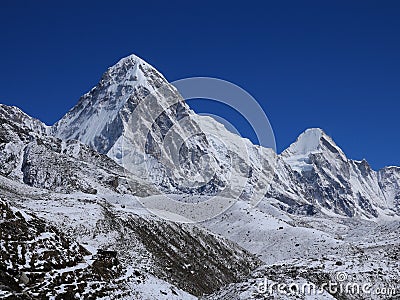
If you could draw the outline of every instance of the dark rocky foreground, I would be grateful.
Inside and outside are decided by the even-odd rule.
[[[105,203],[101,204],[103,218],[99,219],[91,235],[107,235],[117,238],[113,248],[117,257],[89,252],[86,248],[66,235],[54,226],[30,213],[11,205],[8,200],[0,200],[0,236],[1,246],[0,259],[0,291],[3,299],[75,299],[79,297],[86,299],[95,299],[106,296],[116,299],[123,297],[134,298],[131,287],[145,282],[148,276],[155,276],[190,294],[199,296],[213,293],[225,285],[242,280],[260,264],[259,260],[236,245],[195,226],[179,224],[135,215],[123,215],[113,210],[111,206]],[[172,287],[170,292],[178,294]]]

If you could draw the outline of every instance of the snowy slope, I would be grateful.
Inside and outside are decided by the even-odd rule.
[[[380,225],[373,221],[353,218],[330,216],[321,213],[311,216],[289,215],[279,210],[274,207],[274,199],[264,199],[256,209],[239,202],[225,213],[202,225],[229,238],[251,252],[257,254],[264,263],[247,278],[243,282],[230,284],[206,299],[331,299],[391,299],[395,299],[399,292],[400,281],[398,248],[400,244],[400,226],[399,221],[382,221]],[[335,282],[336,274],[344,271],[348,276],[348,283],[369,284],[376,290],[383,287],[387,288],[387,294],[365,294],[333,293],[326,289],[321,293],[314,295],[309,295],[300,293],[289,295],[276,292],[272,295],[267,293],[260,293],[259,286],[266,278],[269,284],[314,284],[318,287],[330,280]]]

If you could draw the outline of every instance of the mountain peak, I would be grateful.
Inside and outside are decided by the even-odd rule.
[[[153,68],[155,68],[154,67],[150,65],[150,64],[140,57],[135,54],[130,54],[130,55],[120,58],[117,63],[116,63],[112,66],[110,68],[120,67],[124,65],[135,64],[142,64],[143,66],[147,66]]]
[[[342,160],[346,161],[347,159],[344,153],[336,144],[322,129],[318,128],[310,128],[305,131],[298,137],[296,141],[289,146],[286,150],[282,152],[282,156],[287,163],[292,166],[295,170],[302,171],[307,170],[311,167],[308,161],[311,154],[318,153],[323,153],[335,156],[339,155]]]
[[[106,73],[109,73],[117,69],[124,69],[129,70],[133,68],[133,69],[137,70],[137,67],[141,65],[144,66],[151,67],[149,64],[139,57],[134,54],[130,55],[122,58],[116,63],[107,69]]]
[[[162,74],[158,72],[155,68],[145,61],[139,57],[134,54],[130,55],[120,59],[117,63],[107,69],[107,70],[103,75],[100,82],[100,85],[105,86],[111,86],[111,89],[117,88],[116,85],[122,85],[134,87],[140,85],[152,90],[156,87],[158,87],[161,83],[165,83],[166,81]],[[158,80],[160,80],[163,82],[154,83]]]
[[[335,153],[341,153],[344,157],[344,154],[340,148],[336,144],[331,137],[326,134],[322,129],[318,128],[309,128],[299,135],[296,141],[289,146],[282,154],[284,157],[293,156],[307,156],[312,153],[321,152],[325,149]]]
[[[144,60],[135,54],[131,54],[127,56],[120,59],[119,62],[122,62],[127,60],[134,61],[142,61]]]
[[[299,155],[305,155],[317,150],[318,150],[321,144],[321,138],[326,135],[322,129],[318,128],[310,128],[303,132],[298,138],[295,143],[292,144],[288,149],[292,154]]]
[[[116,64],[108,68],[106,72],[102,75],[100,82],[87,93],[81,97],[77,105],[72,109],[59,121],[52,128],[52,133],[56,136],[63,139],[77,139],[90,146],[102,153],[106,153],[111,147],[123,130],[123,126],[120,114],[129,101],[131,102],[129,111],[131,112],[140,97],[147,95],[152,93],[161,87],[168,84],[167,80],[153,67],[142,59],[133,54],[119,60]],[[109,141],[110,135],[114,137]]]

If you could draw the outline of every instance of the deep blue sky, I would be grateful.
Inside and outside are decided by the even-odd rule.
[[[211,76],[231,81],[251,93],[260,103],[269,117],[276,135],[278,151],[284,150],[307,127],[322,127],[350,157],[356,159],[366,158],[375,169],[388,165],[400,165],[399,119],[400,115],[400,1],[310,1],[244,1],[237,5],[231,1],[181,1],[70,1],[62,4],[58,1],[2,1],[0,9],[0,42],[1,76],[0,103],[18,106],[31,115],[51,125],[76,103],[79,97],[97,83],[103,72],[120,58],[132,53],[140,56],[158,69],[171,81],[191,76]],[[243,134],[252,137],[252,133],[232,114]],[[223,114],[225,110],[215,106],[215,114]],[[194,108],[201,112],[205,106]]]

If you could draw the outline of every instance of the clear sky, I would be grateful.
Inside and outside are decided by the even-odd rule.
[[[17,106],[48,124],[52,124],[74,105],[82,94],[95,85],[104,71],[122,57],[134,53],[153,65],[171,81],[191,76],[209,76],[224,79],[239,85],[253,95],[264,109],[270,120],[276,135],[278,151],[283,151],[305,128],[322,127],[352,159],[366,158],[375,169],[388,165],[400,165],[399,119],[400,115],[400,1],[239,1],[89,1],[14,1],[2,0],[0,8],[0,57],[1,61],[0,86],[0,103]],[[254,138],[242,119],[218,106],[199,105],[193,108],[199,112],[212,109],[215,114],[229,114],[243,135]]]

